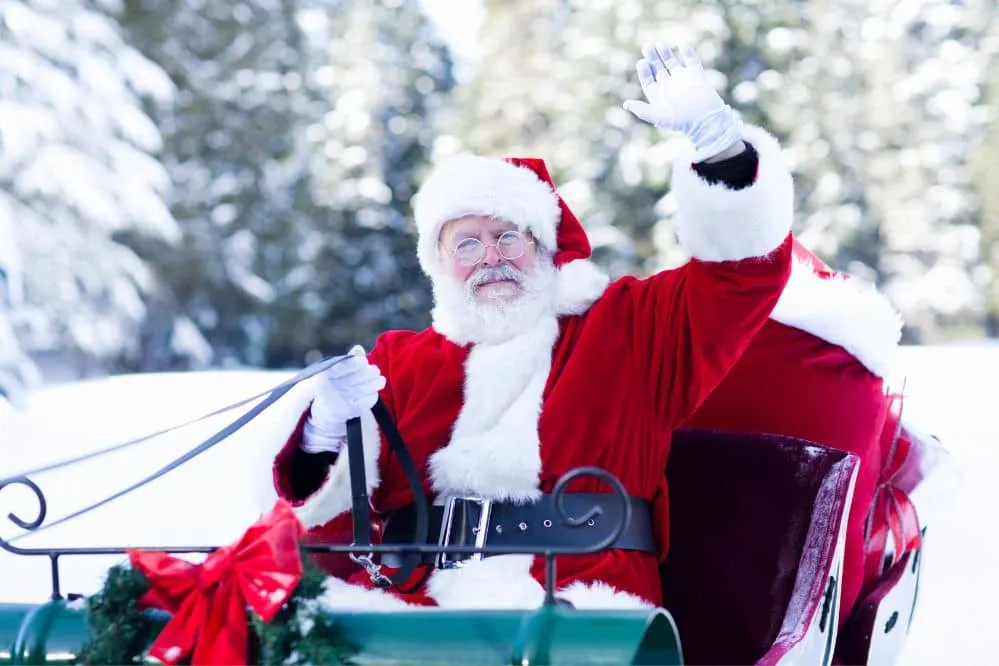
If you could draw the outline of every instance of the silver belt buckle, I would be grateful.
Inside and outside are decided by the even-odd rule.
[[[467,502],[479,506],[479,514],[477,524],[472,530],[474,537],[474,548],[483,548],[486,541],[490,518],[492,501],[478,497],[453,497],[448,500],[444,508],[439,536],[438,545],[444,547],[451,545],[451,534],[455,519],[455,507],[458,502]],[[451,569],[460,568],[470,561],[481,560],[483,556],[480,552],[468,555],[459,554],[453,556],[461,559],[450,559],[448,553],[438,553],[435,564],[438,569]]]

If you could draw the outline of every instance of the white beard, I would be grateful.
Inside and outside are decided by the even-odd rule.
[[[546,256],[539,255],[534,266],[529,272],[522,274],[521,294],[513,299],[496,298],[484,303],[476,300],[474,292],[469,286],[474,283],[474,274],[466,284],[449,275],[439,275],[432,281],[436,304],[433,312],[434,328],[457,344],[498,344],[535,329],[542,318],[554,317],[556,308],[556,268]]]

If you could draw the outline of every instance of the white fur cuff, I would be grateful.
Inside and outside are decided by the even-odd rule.
[[[342,513],[351,509],[352,503],[349,470],[349,452],[345,447],[338,456],[324,484],[303,503],[294,507],[294,512],[307,529],[325,524]],[[361,417],[366,483],[366,492],[370,496],[380,482],[378,460],[381,448],[380,433],[371,411],[366,411]]]
[[[693,257],[705,261],[732,261],[768,255],[788,237],[793,220],[793,180],[782,158],[780,145],[774,137],[761,128],[749,125],[744,128],[744,139],[755,148],[759,157],[758,173],[755,183],[740,190],[732,190],[722,183],[710,184],[701,178],[692,167],[693,152],[689,149],[674,162],[672,191],[678,202],[676,229],[680,242]]]

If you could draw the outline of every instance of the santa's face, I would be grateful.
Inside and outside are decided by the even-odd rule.
[[[538,246],[533,238],[525,234],[516,237],[509,234],[518,231],[513,224],[486,217],[468,216],[446,223],[440,238],[441,272],[432,278],[436,304],[434,311],[435,324],[458,343],[499,343],[534,329],[542,318],[554,314],[556,272],[551,254]]]
[[[482,304],[516,300],[524,294],[526,277],[534,266],[537,258],[536,243],[530,234],[521,232],[514,224],[500,219],[475,215],[468,215],[445,223],[441,231],[440,241],[451,275],[464,286],[467,296],[472,300]]]

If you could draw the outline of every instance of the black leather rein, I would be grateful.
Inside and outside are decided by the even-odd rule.
[[[347,445],[352,501],[353,546],[371,546],[370,498],[367,493],[367,488],[363,449],[364,445],[360,418],[354,418],[347,422]],[[398,459],[412,491],[416,510],[415,543],[426,543],[429,526],[428,502],[420,475],[400,433],[385,404],[379,399],[373,407],[372,412],[379,427],[389,443],[390,450]],[[376,585],[383,587],[401,584],[409,578],[422,561],[418,553],[401,558],[402,566],[392,575],[386,576],[380,572],[380,566],[373,562],[370,555],[360,557],[350,554],[351,559],[365,568]],[[380,441],[367,442],[368,446],[380,447]]]

